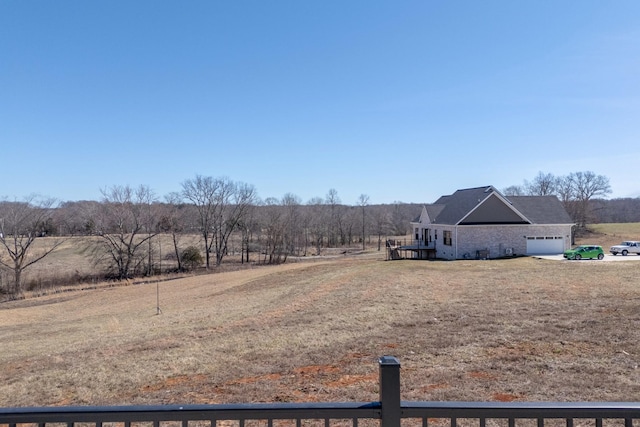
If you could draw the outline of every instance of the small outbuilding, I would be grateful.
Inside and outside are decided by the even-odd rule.
[[[414,258],[426,259],[430,258],[449,259],[485,259],[519,255],[559,254],[571,247],[571,237],[573,222],[557,196],[505,196],[492,186],[456,190],[452,195],[441,196],[435,203],[424,206],[420,216],[411,222],[414,241],[409,245],[405,245],[401,249],[412,253]]]

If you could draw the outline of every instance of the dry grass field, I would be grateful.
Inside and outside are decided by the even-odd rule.
[[[408,400],[531,401],[640,401],[640,262],[555,261],[530,258],[484,261],[385,261],[384,252],[371,252],[150,283],[66,292],[0,304],[0,406],[85,405],[307,401],[377,401],[378,356],[395,355],[402,364],[402,398]],[[621,236],[604,229],[584,239],[605,245],[640,236]],[[158,294],[162,313],[157,314]]]
[[[640,241],[640,223],[613,223],[611,224],[595,224],[590,227],[591,235],[584,237],[597,244],[601,244],[606,251],[610,245],[618,244],[622,241],[627,240],[635,240]]]

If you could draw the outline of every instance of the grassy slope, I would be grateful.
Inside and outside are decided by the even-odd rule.
[[[611,246],[619,243],[625,240],[633,240],[640,241],[640,223],[613,223],[609,224],[594,224],[589,227],[591,234],[583,237],[583,240],[594,240],[595,244],[601,244],[606,251]]]
[[[113,404],[202,403],[262,401],[368,401],[377,399],[377,357],[387,353],[401,358],[404,400],[640,400],[640,294],[637,263],[559,262],[526,258],[497,261],[423,262],[407,261],[386,262],[377,251],[366,255],[261,268],[171,281],[59,294],[0,305],[0,406]],[[156,316],[156,297],[159,289],[162,314]]]

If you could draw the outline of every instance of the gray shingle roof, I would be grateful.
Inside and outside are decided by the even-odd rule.
[[[484,200],[495,193],[506,199],[511,206],[529,221],[534,224],[569,224],[573,223],[559,199],[554,196],[521,196],[505,197],[492,186],[479,187],[459,190],[450,195],[440,197],[434,204],[426,206],[431,222],[439,224],[457,224]]]
[[[491,186],[487,186],[458,190],[451,195],[440,197],[434,204],[442,206],[439,213],[434,219],[432,216],[432,221],[436,223],[447,224],[456,224],[476,206],[490,194],[495,189]]]
[[[555,196],[513,196],[508,198],[514,207],[530,220],[533,224],[571,224],[574,222],[569,215],[560,200]]]

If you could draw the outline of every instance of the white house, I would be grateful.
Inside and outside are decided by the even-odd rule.
[[[414,243],[401,249],[412,251],[414,258],[466,259],[493,258],[516,255],[558,254],[571,247],[571,229],[574,224],[558,198],[554,196],[504,196],[492,186],[458,190],[450,195],[440,197],[434,204],[424,206],[420,216],[411,223]]]

